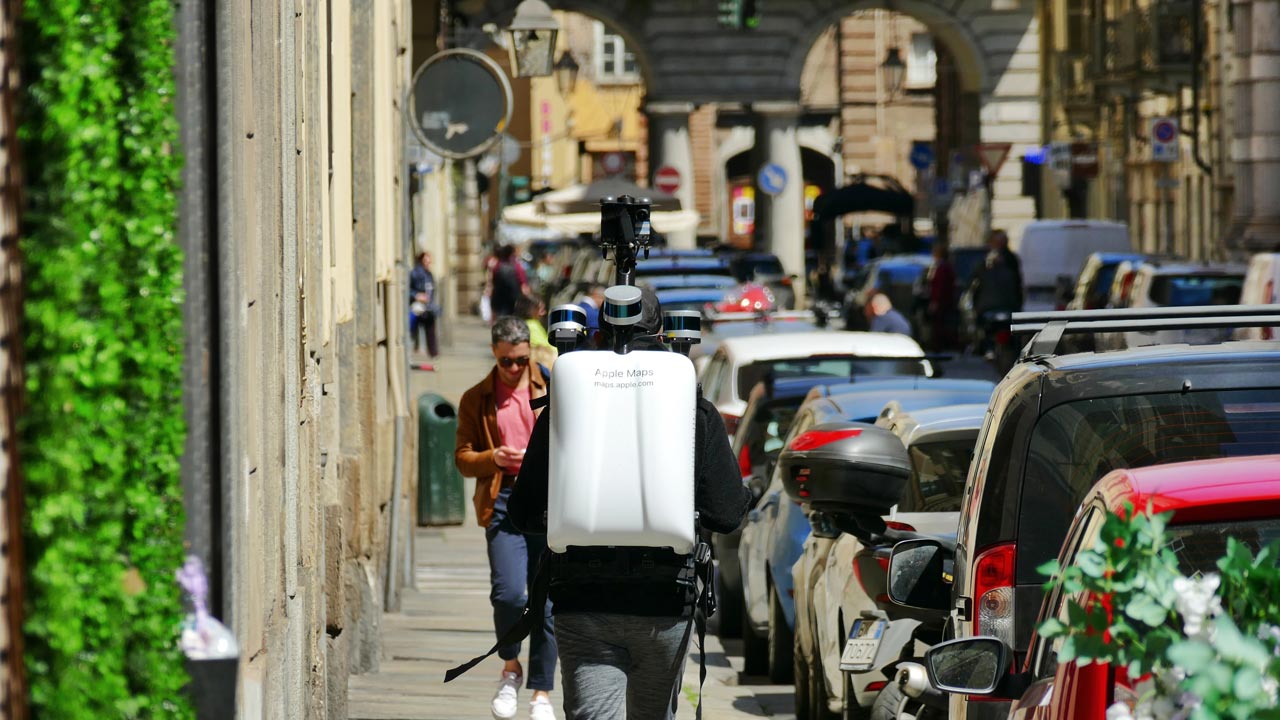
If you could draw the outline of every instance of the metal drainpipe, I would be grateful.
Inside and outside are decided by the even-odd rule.
[[[384,610],[394,612],[399,610],[399,591],[404,577],[396,578],[396,572],[403,572],[397,554],[397,541],[402,520],[400,511],[403,477],[405,445],[404,436],[406,428],[404,415],[397,413],[394,422],[394,447],[392,487],[392,495],[390,503],[388,551],[384,600]],[[401,257],[395,270],[405,281],[399,298],[388,297],[387,301],[391,304],[390,317],[403,319],[407,314],[402,311],[408,288],[408,274],[411,268],[407,260],[414,255],[411,237],[412,222],[411,209],[412,195],[408,175],[403,141],[398,154],[402,192],[401,234]],[[405,337],[407,333],[403,322],[398,321],[402,341],[403,391],[405,395],[405,408],[409,408],[409,389],[410,373],[408,344]],[[402,133],[410,132],[402,113]],[[402,98],[402,107],[407,107],[408,97],[407,92]],[[409,552],[412,538],[410,534],[406,547],[406,556]],[[413,524],[405,524],[411,529]]]

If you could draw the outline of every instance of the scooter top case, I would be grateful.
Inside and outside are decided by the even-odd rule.
[[[900,439],[890,431],[870,424],[853,422],[834,422],[817,425],[793,439],[778,457],[785,491],[792,499],[808,505],[811,510],[857,515],[885,515],[899,501],[910,472],[909,456]]]

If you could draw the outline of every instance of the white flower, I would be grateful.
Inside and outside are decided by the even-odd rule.
[[[1195,578],[1180,577],[1174,580],[1175,604],[1177,610],[1184,620],[1184,632],[1188,637],[1211,640],[1210,634],[1211,626],[1205,621],[1218,615],[1221,610],[1221,599],[1215,594],[1221,580],[1217,574],[1210,574]]]
[[[1261,623],[1257,632],[1257,638],[1265,643],[1269,642],[1273,646],[1275,655],[1280,656],[1280,627],[1266,623]]]
[[[1280,699],[1280,694],[1277,693],[1280,691],[1280,682],[1274,677],[1264,674],[1261,683],[1261,688],[1268,696],[1270,700],[1270,704],[1273,708]]]
[[[1118,702],[1107,708],[1106,713],[1105,720],[1135,720],[1128,705],[1122,702]]]

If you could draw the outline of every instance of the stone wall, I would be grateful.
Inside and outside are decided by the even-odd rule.
[[[220,329],[216,349],[222,506],[221,526],[224,615],[242,642],[240,718],[346,718],[347,676],[379,666],[379,617],[406,580],[403,561],[411,518],[413,433],[408,433],[403,335],[407,278],[402,117],[399,105],[409,77],[410,15],[408,0],[296,0],[284,3],[231,0],[216,4],[212,36],[216,84],[210,115],[215,117],[216,241],[207,262],[216,266]]]

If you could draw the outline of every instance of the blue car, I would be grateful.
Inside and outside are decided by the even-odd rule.
[[[810,531],[808,519],[799,504],[793,502],[784,494],[780,472],[775,466],[769,484],[756,507],[752,509],[742,530],[738,551],[743,597],[743,640],[744,670],[749,674],[768,674],[773,682],[786,683],[792,680],[795,613],[792,567],[801,555]],[[912,389],[913,377],[863,382],[859,391],[810,399],[802,406],[790,423],[784,444],[816,425],[827,422],[848,421],[873,423],[891,402],[896,412],[908,412],[942,406],[988,402],[994,385],[984,381],[952,381],[969,387],[947,388],[925,383],[918,389]],[[899,382],[904,387],[890,387]]]
[[[682,310],[702,311],[705,305],[722,301],[730,288],[698,288],[675,288],[657,291],[656,294],[663,312]]]

